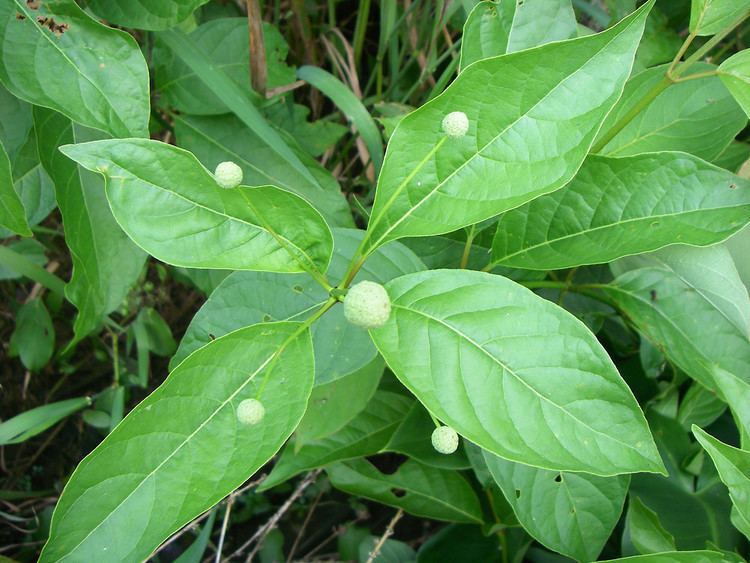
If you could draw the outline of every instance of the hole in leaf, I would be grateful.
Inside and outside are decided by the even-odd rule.
[[[408,460],[408,457],[404,455],[393,453],[386,453],[367,458],[383,475],[390,475],[396,472],[403,463]]]
[[[297,293],[303,293],[304,289],[301,285],[296,285],[291,289]]]
[[[521,494],[521,490],[520,489],[516,489],[515,491],[515,495],[517,499],[520,498]]]
[[[554,481],[559,483],[560,482],[562,481],[562,475],[563,474],[559,473],[555,476]]]
[[[398,498],[402,498],[406,495],[406,491],[402,489],[396,488],[391,488],[391,493]]]
[[[272,319],[272,317],[268,314],[264,314],[263,317],[263,322],[270,322]]]

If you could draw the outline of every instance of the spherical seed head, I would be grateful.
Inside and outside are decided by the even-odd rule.
[[[344,314],[347,320],[354,325],[369,329],[382,327],[387,321],[390,315],[391,309],[390,299],[384,287],[376,282],[363,281],[356,284],[350,288],[344,300]]]
[[[214,173],[216,182],[223,188],[230,189],[238,186],[242,182],[243,176],[243,171],[238,165],[230,161],[218,163]]]
[[[453,428],[446,426],[441,426],[434,430],[431,437],[432,445],[437,452],[444,454],[452,454],[457,450],[459,442],[459,436]]]
[[[255,399],[245,399],[238,405],[236,413],[239,422],[245,425],[254,425],[259,423],[264,417],[265,413],[265,409],[262,403]]]
[[[464,112],[456,111],[448,114],[443,118],[442,125],[443,130],[449,137],[462,137],[467,133],[469,126],[469,121],[467,116]]]

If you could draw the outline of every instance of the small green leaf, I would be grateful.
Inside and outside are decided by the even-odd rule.
[[[618,99],[630,71],[646,17],[653,3],[649,1],[635,13],[611,29],[595,35],[546,45],[525,51],[479,61],[465,69],[445,92],[404,118],[391,138],[381,174],[368,231],[367,251],[389,240],[410,236],[424,236],[445,233],[479,222],[564,186],[577,172],[603,121]],[[442,130],[442,119],[454,112],[463,112],[468,119],[468,133],[459,137],[449,137]]]
[[[714,551],[700,550],[702,551],[675,551],[627,557],[603,561],[600,563],[612,563],[616,562],[631,563],[732,563],[732,560],[728,559],[721,553]]]
[[[76,165],[58,150],[58,145],[101,138],[96,132],[72,124],[69,119],[54,111],[39,107],[34,107],[35,126],[39,133],[39,148],[41,161],[54,181],[57,202],[63,217],[66,244],[70,250],[73,266],[73,274],[65,289],[66,297],[75,305],[79,312],[74,324],[74,337],[69,347],[96,329],[107,315],[119,307],[143,269],[146,254],[132,242],[115,221],[106,198],[102,177]]]
[[[722,481],[727,487],[734,506],[738,513],[740,520],[744,524],[742,530],[746,535],[750,530],[746,525],[750,520],[750,452],[738,449],[723,443],[707,433],[698,426],[693,425],[692,431],[698,441],[714,462]]]
[[[739,19],[750,11],[750,0],[692,0],[689,29],[691,33],[701,36],[717,34],[733,23],[739,23]]]
[[[750,411],[747,407],[750,403],[750,384],[746,381],[736,376],[730,372],[715,366],[712,372],[713,380],[731,409],[743,437],[743,446],[747,448],[750,447]]]
[[[630,498],[627,516],[627,525],[633,546],[642,554],[672,551],[676,550],[674,537],[663,527],[656,513],[650,509],[636,496],[631,496]]]
[[[393,474],[383,474],[364,458],[333,464],[326,469],[333,486],[350,494],[364,497],[386,505],[402,508],[408,513],[418,516],[451,522],[472,523],[482,523],[482,513],[476,494],[467,481],[457,472],[428,467],[413,460],[406,461]]]
[[[4,227],[17,234],[24,236],[31,236],[32,233],[27,222],[23,204],[18,194],[15,189],[11,171],[11,165],[8,156],[1,142],[0,145],[0,226]]]
[[[397,377],[410,389],[433,415],[476,444],[502,457],[546,469],[584,471],[603,476],[642,471],[660,472],[664,470],[641,410],[608,356],[591,332],[571,314],[506,278],[474,271],[438,270],[401,276],[386,285],[394,308],[386,326],[371,332],[374,342]]]
[[[20,356],[21,361],[28,370],[35,372],[47,365],[53,355],[55,342],[55,331],[49,313],[41,298],[36,298],[22,305],[15,316],[15,328],[10,338],[9,349],[11,357]]]
[[[0,445],[6,445],[24,442],[30,438],[39,434],[66,417],[91,404],[90,397],[81,397],[52,403],[26,411],[12,418],[0,423]]]
[[[722,81],[748,116],[750,116],[750,50],[746,49],[733,55],[723,62],[718,68],[719,76]]]
[[[204,4],[209,0],[149,0],[149,2],[133,2],[129,0],[88,0],[87,5],[97,16],[119,26],[150,30],[158,30],[167,29],[186,19],[200,6]]]
[[[750,220],[750,182],[685,153],[654,153],[622,158],[607,158],[593,155],[587,159],[578,174],[568,186],[501,215],[493,245],[493,264],[515,267],[545,270],[608,262],[626,255],[642,253],[675,243],[705,246],[720,242],[739,230]]]
[[[377,391],[364,410],[338,432],[322,439],[307,443],[296,451],[294,442],[289,443],[276,463],[271,473],[262,484],[259,490],[265,490],[273,487],[304,471],[339,461],[377,454],[382,450],[409,410],[413,401],[402,395],[386,391]]]
[[[464,26],[461,47],[461,69],[478,60],[523,50],[554,41],[576,38],[578,30],[575,15],[570,0],[527,0],[523,2],[515,2],[486,0],[477,4],[472,10]]]
[[[134,409],[94,451],[81,462],[68,483],[55,509],[48,540],[39,561],[50,562],[67,558],[88,561],[143,561],[166,538],[240,485],[275,454],[292,432],[303,415],[313,382],[313,359],[310,333],[299,323],[260,323],[218,339],[194,354],[173,371],[164,383]],[[242,425],[237,421],[236,408],[242,400],[260,396],[267,411],[262,422],[255,426]]]
[[[171,264],[186,267],[293,272],[318,269],[324,272],[330,259],[333,243],[331,233],[321,216],[304,200],[293,194],[272,186],[221,188],[210,174],[189,151],[156,141],[136,139],[91,142],[61,147],[63,153],[86,168],[105,175],[107,197],[115,217],[122,228],[138,245],[157,258]]]
[[[600,477],[579,473],[548,471],[505,460],[485,451],[484,456],[490,471],[523,527],[538,541],[549,548],[580,561],[591,561],[596,560],[620,517],[630,481],[630,476]]]
[[[718,157],[726,147],[747,124],[747,117],[718,76],[708,76],[674,84],[659,94],[644,110],[639,112],[599,153],[611,156],[627,156],[647,152],[670,151],[684,151],[709,161]],[[648,91],[663,79],[666,65],[645,70],[629,80],[618,103],[608,116],[601,130],[602,136],[638,103]],[[716,66],[706,63],[695,63],[690,69],[694,73],[716,71]]]
[[[90,17],[72,0],[45,0],[41,2],[4,1],[0,6],[0,37],[5,53],[14,52],[12,59],[5,57],[0,62],[0,79],[13,94],[34,104],[52,108],[82,124],[121,137],[137,136],[146,137],[148,132],[149,104],[148,72],[145,60],[135,40],[126,32],[106,27]]]

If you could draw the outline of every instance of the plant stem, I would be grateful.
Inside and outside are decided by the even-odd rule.
[[[266,96],[267,76],[266,58],[262,20],[262,14],[261,9],[257,0],[246,0],[249,37],[249,51],[250,77],[253,88],[262,96]]]
[[[475,235],[476,225],[472,225],[468,233],[467,234],[467,238],[462,255],[459,266],[460,269],[466,269],[469,260],[470,254],[471,249]]]
[[[62,279],[49,272],[42,267],[30,261],[24,256],[16,252],[5,246],[0,246],[0,264],[1,264],[43,286],[57,295],[63,298],[65,297],[64,293],[65,283]]]
[[[703,57],[746,19],[750,16],[750,12],[746,12],[728,26],[715,35],[693,53],[674,73],[674,77],[678,77],[682,74],[694,63]]]

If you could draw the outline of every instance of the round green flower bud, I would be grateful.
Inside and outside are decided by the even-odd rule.
[[[390,315],[391,309],[390,299],[384,287],[377,283],[369,281],[361,281],[350,288],[344,300],[344,314],[347,320],[354,325],[369,329],[382,327],[387,321]]]
[[[241,401],[236,412],[239,422],[246,425],[255,425],[263,420],[265,413],[265,409],[262,403],[255,399],[246,399]]]
[[[441,426],[434,430],[431,437],[432,445],[437,452],[444,454],[452,454],[457,450],[459,442],[459,436],[453,428],[446,426]]]
[[[238,165],[230,161],[226,161],[218,164],[215,170],[214,175],[216,182],[223,188],[229,189],[237,187],[242,182],[243,176],[243,171]]]
[[[469,126],[469,121],[467,116],[464,112],[458,111],[447,114],[442,121],[442,129],[449,137],[462,137],[467,133]]]

